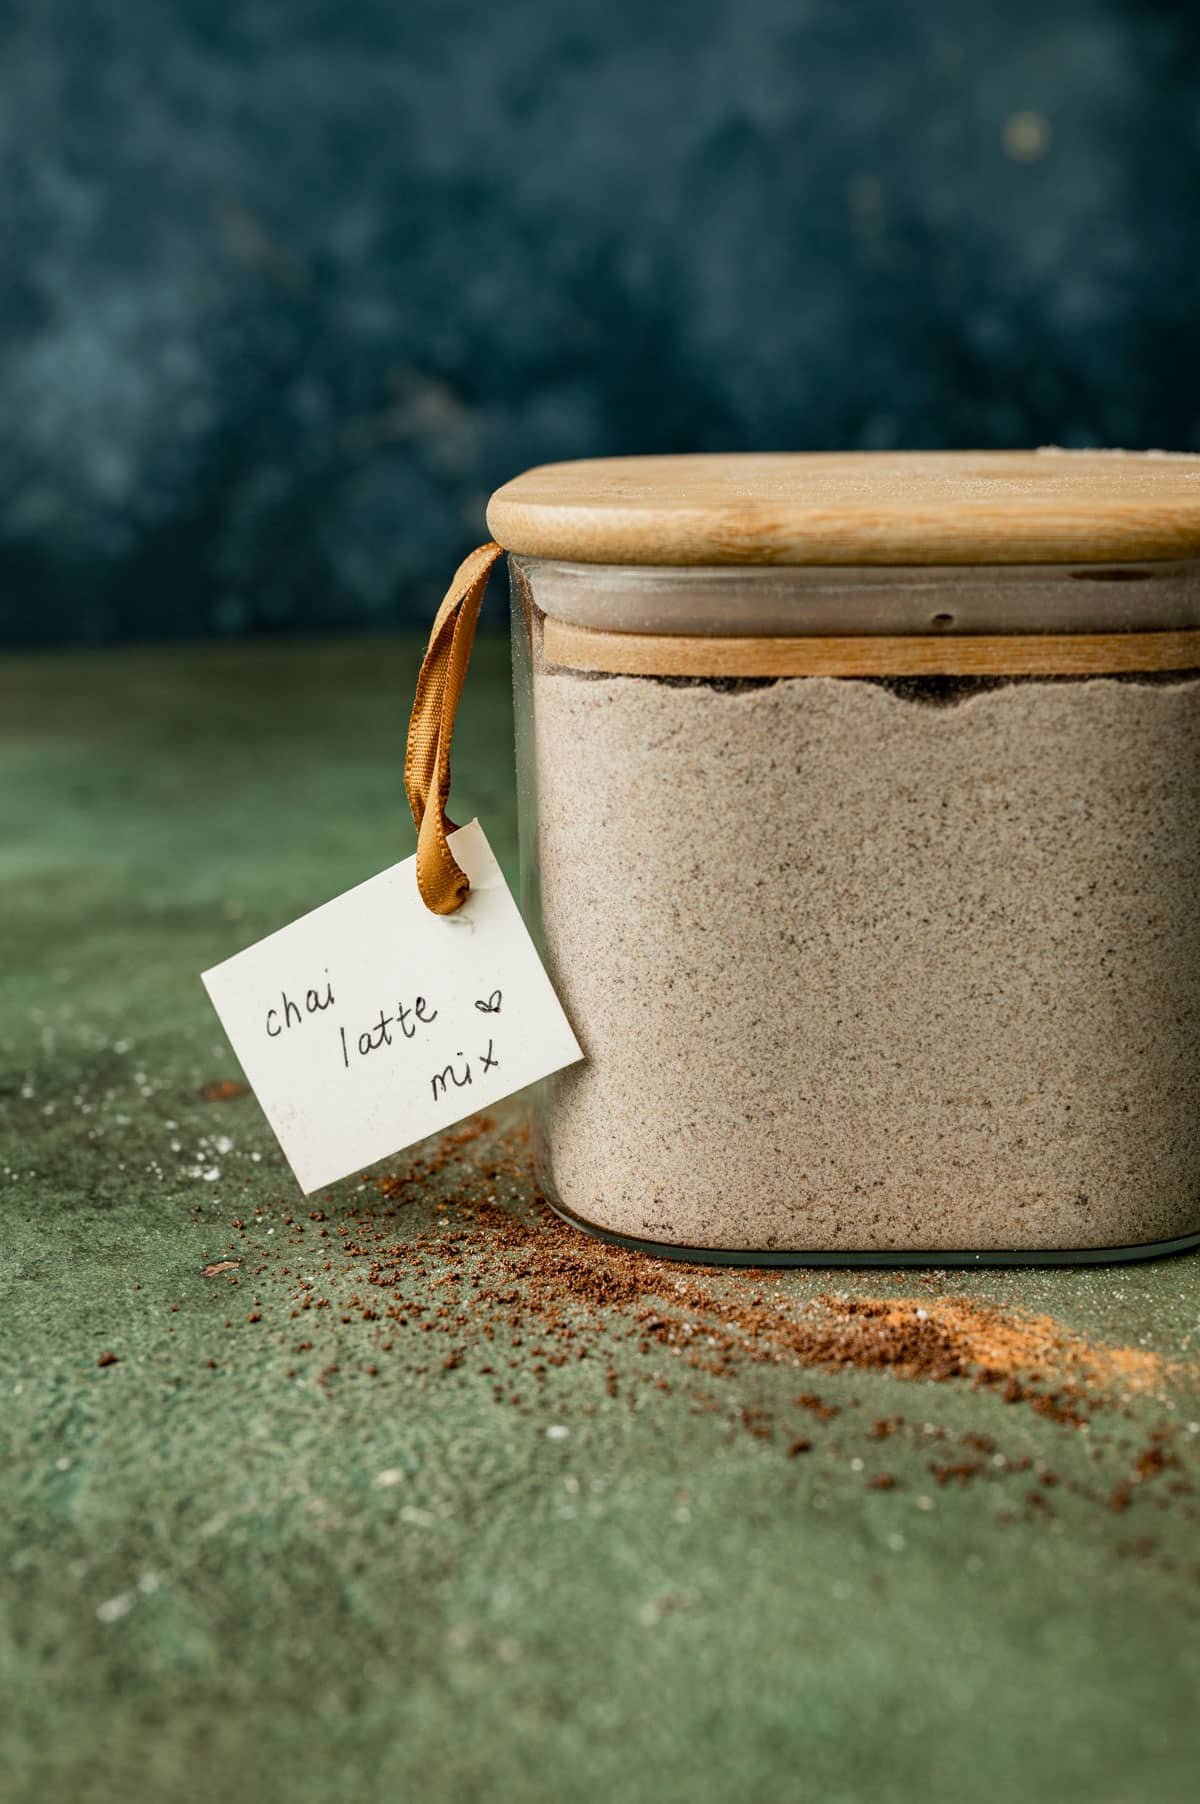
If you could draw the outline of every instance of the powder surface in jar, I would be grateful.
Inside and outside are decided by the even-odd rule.
[[[540,905],[546,961],[588,1058],[548,1083],[539,1106],[544,1151],[555,1196],[584,1220],[639,1239],[724,1249],[853,1251],[1118,1247],[1195,1232],[1200,1195],[1200,679],[1033,680],[980,685],[939,706],[870,681],[814,678],[745,685],[584,676],[534,661],[533,702]]]

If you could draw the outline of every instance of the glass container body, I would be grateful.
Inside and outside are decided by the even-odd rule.
[[[666,1254],[750,1263],[1038,1262],[1142,1255],[1200,1242],[1200,672],[1105,677],[704,679],[600,674],[549,663],[543,649],[544,615],[627,631],[738,634],[1128,631],[1135,587],[1139,632],[1200,627],[1196,566],[906,571],[616,569],[511,558],[523,908],[586,1059],[536,1087],[531,1104],[540,1183],[553,1206],[585,1228]]]

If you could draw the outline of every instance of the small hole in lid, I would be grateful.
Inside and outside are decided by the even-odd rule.
[[[932,617],[931,625],[938,628],[944,628],[954,625],[954,614],[947,612],[939,612]]]

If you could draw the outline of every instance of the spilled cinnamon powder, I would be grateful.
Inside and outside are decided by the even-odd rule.
[[[619,1343],[643,1355],[666,1350],[694,1387],[756,1365],[813,1370],[886,1371],[900,1380],[966,1383],[1067,1425],[1079,1426],[1097,1406],[1157,1392],[1172,1374],[1167,1361],[1150,1350],[1106,1345],[1069,1330],[1053,1318],[930,1288],[918,1296],[861,1296],[804,1288],[815,1280],[797,1271],[784,1283],[771,1273],[723,1271],[654,1258],[599,1241],[560,1221],[533,1192],[524,1134],[479,1115],[444,1135],[402,1172],[385,1173],[340,1202],[335,1192],[303,1222],[286,1214],[281,1235],[249,1275],[277,1268],[286,1285],[292,1322],[373,1324],[373,1345],[389,1353],[401,1332],[416,1330],[436,1363],[422,1368],[453,1372],[468,1364],[495,1378],[496,1397],[519,1402],[495,1371],[491,1351],[541,1384],[552,1368],[598,1356],[607,1362],[606,1391],[617,1396],[622,1381],[610,1361]],[[795,1401],[825,1422],[838,1410],[807,1391]],[[433,1224],[415,1231],[402,1218],[418,1207],[428,1223],[433,1196]],[[665,1390],[678,1381],[650,1368],[641,1377]],[[205,1276],[233,1271],[234,1257],[206,1265]],[[881,1439],[903,1419],[881,1418],[873,1433]],[[693,1390],[709,1408],[713,1392]],[[247,1224],[235,1217],[233,1225],[243,1239]]]
[[[524,1151],[519,1136],[510,1136],[476,1172],[488,1187],[511,1181],[517,1207],[505,1206],[488,1195],[457,1199],[453,1221],[382,1249],[377,1243],[388,1237],[370,1211],[355,1215],[356,1230],[367,1237],[352,1250],[366,1262],[362,1277],[377,1290],[395,1289],[407,1277],[437,1274],[440,1291],[422,1325],[468,1345],[493,1335],[497,1327],[537,1329],[547,1365],[588,1355],[601,1335],[623,1329],[647,1352],[655,1345],[669,1349],[694,1370],[719,1377],[746,1362],[828,1369],[888,1370],[904,1380],[969,1381],[1062,1422],[1079,1423],[1089,1408],[1109,1397],[1153,1392],[1168,1376],[1163,1358],[1146,1350],[1098,1344],[1048,1317],[961,1296],[877,1297],[789,1294],[775,1284],[767,1296],[762,1273],[721,1280],[710,1268],[659,1260],[598,1241],[563,1223],[539,1202],[529,1206]],[[478,1118],[445,1138],[420,1168],[379,1182],[385,1198],[399,1199],[461,1157],[472,1142],[496,1130],[490,1118]],[[407,1293],[403,1304],[385,1305],[384,1314],[407,1319],[424,1312]]]
[[[914,1273],[909,1295],[862,1295],[834,1291],[835,1273],[736,1271],[659,1260],[598,1241],[561,1222],[536,1196],[523,1132],[480,1115],[421,1149],[405,1168],[332,1189],[303,1216],[258,1204],[252,1221],[233,1216],[234,1240],[201,1271],[208,1296],[224,1315],[224,1287],[266,1279],[248,1314],[224,1319],[224,1329],[286,1348],[285,1378],[330,1392],[352,1381],[383,1382],[392,1371],[408,1386],[489,1385],[496,1406],[535,1415],[574,1404],[589,1415],[603,1398],[638,1411],[654,1393],[674,1393],[686,1406],[791,1457],[801,1486],[808,1454],[848,1465],[881,1508],[916,1507],[996,1488],[1006,1501],[994,1520],[1061,1526],[1061,1502],[1113,1512],[1168,1509],[1199,1522],[1186,1435],[1169,1419],[1173,1403],[1160,1389],[1190,1374],[1145,1349],[1113,1345],[1070,1330],[1050,1316],[940,1291],[944,1273]],[[902,1383],[965,1386],[1070,1432],[1076,1451],[1062,1473],[977,1428],[951,1439],[919,1387],[907,1413],[861,1416],[856,1386],[831,1396],[822,1375],[849,1371],[883,1373]],[[918,1449],[926,1455],[926,1493],[878,1466],[884,1440],[910,1461]],[[1166,1407],[1159,1426],[1128,1431],[1150,1400]],[[756,1370],[785,1378],[766,1395],[746,1383]],[[568,1366],[583,1382],[555,1382]],[[228,1361],[209,1358],[209,1371],[228,1371]]]

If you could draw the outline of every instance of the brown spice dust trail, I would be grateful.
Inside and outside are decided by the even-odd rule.
[[[249,1087],[243,1083],[230,1079],[222,1079],[205,1084],[200,1091],[201,1098],[208,1101],[232,1101],[250,1094]]]
[[[1007,1401],[1022,1401],[1057,1421],[1078,1422],[1084,1409],[1111,1396],[1152,1391],[1168,1376],[1165,1361],[1150,1351],[1097,1344],[1053,1319],[956,1294],[907,1297],[784,1296],[766,1273],[722,1287],[706,1267],[659,1260],[590,1238],[562,1222],[542,1205],[519,1213],[486,1197],[458,1200],[444,1231],[429,1230],[370,1259],[367,1282],[388,1289],[404,1276],[470,1267],[470,1276],[454,1284],[457,1304],[439,1303],[431,1323],[469,1343],[504,1321],[511,1327],[536,1326],[564,1356],[582,1357],[589,1340],[625,1318],[646,1352],[655,1343],[680,1354],[687,1365],[710,1374],[726,1374],[744,1361],[829,1369],[888,1370],[901,1379],[959,1381],[1000,1389]],[[428,1159],[405,1175],[384,1177],[379,1187],[390,1200],[414,1195],[416,1186],[463,1158],[466,1147],[496,1126],[484,1116],[447,1135]],[[502,1177],[529,1191],[520,1141],[511,1138],[472,1175],[491,1187]],[[377,1219],[367,1211],[354,1219],[360,1233]]]

